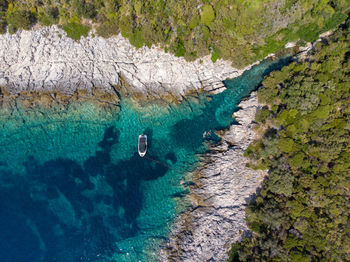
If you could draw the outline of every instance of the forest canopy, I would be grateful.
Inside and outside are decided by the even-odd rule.
[[[350,21],[343,25],[329,38],[317,43],[311,55],[304,61],[294,62],[280,71],[275,71],[263,81],[263,86],[258,92],[259,101],[266,105],[257,112],[256,119],[258,126],[257,132],[261,134],[262,138],[251,144],[244,154],[252,159],[250,165],[253,168],[269,169],[269,174],[255,200],[250,203],[246,211],[247,224],[252,231],[252,236],[244,238],[242,242],[234,244],[231,252],[230,261],[350,261],[350,89]]]
[[[183,56],[189,61],[205,55],[211,55],[213,62],[220,58],[232,61],[234,67],[242,67],[264,57],[268,54],[281,50],[288,41],[296,41],[300,44],[317,39],[319,34],[335,27],[345,19],[350,6],[350,0],[243,0],[170,0],[166,1],[162,0],[55,0],[0,0],[0,30],[3,34],[8,27],[9,32],[13,33],[20,29],[27,30],[37,23],[46,26],[57,24],[65,30],[69,37],[78,40],[82,36],[86,36],[90,29],[95,28],[98,35],[108,37],[119,33],[128,38],[133,45],[138,48],[144,45],[160,44],[165,50],[173,53],[178,56]]]

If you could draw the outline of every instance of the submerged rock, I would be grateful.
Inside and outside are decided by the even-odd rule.
[[[106,112],[112,112],[115,114],[119,112],[120,108],[118,95],[116,93],[106,92],[97,88],[93,88],[89,94],[86,89],[77,89],[74,93],[70,94],[62,93],[56,90],[50,91],[42,91],[44,90],[36,91],[22,91],[14,94],[10,93],[8,89],[4,87],[0,87],[0,109],[4,109],[7,108],[11,110],[15,107],[20,107],[26,111],[30,110],[51,109],[58,110],[67,109],[68,106],[74,103],[92,103],[98,108],[102,109]]]
[[[193,180],[195,184],[191,189],[189,200],[192,206],[188,211],[179,216],[171,233],[170,238],[161,250],[160,255],[162,261],[226,261],[232,242],[239,240],[243,232],[248,230],[245,219],[245,206],[262,182],[267,173],[263,171],[257,171],[250,169],[244,165],[249,161],[242,154],[254,138],[254,120],[256,111],[259,106],[255,92],[249,99],[240,103],[240,110],[233,114],[240,125],[233,125],[222,135],[222,143],[211,147],[211,152],[204,156],[201,165],[193,175]]]
[[[229,61],[219,60],[214,64],[208,56],[189,63],[182,58],[166,53],[159,48],[155,47],[150,48],[144,47],[137,49],[130,44],[128,40],[120,35],[106,39],[92,35],[86,38],[82,37],[80,41],[75,41],[67,37],[64,31],[56,27],[52,26],[29,31],[20,31],[12,35],[8,34],[0,35],[0,86],[7,86],[12,93],[24,91],[43,90],[48,91],[55,90],[66,93],[72,94],[78,89],[85,89],[90,90],[94,87],[102,88],[108,91],[113,91],[113,86],[121,85],[123,78],[133,91],[145,95],[153,95],[157,97],[161,95],[174,95],[180,97],[190,90],[200,89],[217,92],[224,89],[223,80],[240,75],[244,70],[233,69]]]

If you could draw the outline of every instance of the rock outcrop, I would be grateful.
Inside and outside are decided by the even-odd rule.
[[[239,240],[243,232],[247,231],[244,210],[247,202],[261,184],[267,173],[263,171],[255,171],[246,167],[247,160],[243,155],[244,151],[254,138],[255,134],[253,129],[255,114],[259,105],[254,92],[249,99],[240,103],[241,109],[234,114],[239,125],[232,125],[229,130],[224,133],[221,144],[212,147],[211,152],[203,156],[202,163],[193,176],[194,185],[191,189],[189,200],[193,206],[179,217],[171,233],[170,238],[161,251],[161,260],[166,261],[226,261],[232,242]]]
[[[6,87],[0,87],[0,109],[11,109],[14,107],[20,107],[28,111],[46,109],[66,110],[71,103],[92,103],[106,112],[109,111],[116,115],[120,111],[119,96],[115,93],[107,93],[103,90],[95,88],[91,89],[89,95],[87,89],[78,89],[72,94],[63,94],[55,90],[53,91],[24,91],[13,94],[8,91]]]
[[[112,86],[120,85],[123,78],[133,91],[145,94],[157,96],[169,93],[180,97],[190,90],[199,89],[216,92],[224,88],[222,81],[239,75],[245,70],[239,70],[232,68],[230,62],[219,60],[214,64],[208,56],[189,63],[183,59],[167,53],[156,47],[144,47],[137,49],[130,44],[128,40],[119,35],[108,39],[97,37],[92,33],[86,38],[82,37],[80,41],[75,41],[67,37],[65,32],[55,26],[28,31],[20,31],[12,35],[8,34],[0,35],[0,86],[6,86],[12,93],[24,91],[42,90],[49,91],[54,90],[71,94],[78,89],[85,89],[90,90],[94,87],[102,88],[109,92],[114,90]]]

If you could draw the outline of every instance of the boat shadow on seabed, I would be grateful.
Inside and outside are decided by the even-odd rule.
[[[87,258],[99,253],[108,256],[119,250],[116,242],[137,235],[139,231],[137,219],[143,207],[143,190],[141,186],[142,181],[154,180],[165,175],[168,170],[166,166],[152,162],[140,157],[136,151],[131,158],[112,163],[110,154],[113,147],[118,145],[120,132],[114,127],[108,127],[105,131],[103,140],[98,144],[100,148],[81,165],[77,162],[70,159],[59,158],[41,163],[33,157],[29,157],[25,163],[26,176],[12,173],[1,175],[1,180],[6,180],[0,187],[2,194],[0,201],[0,207],[8,212],[0,217],[1,232],[7,236],[5,245],[0,245],[0,253],[7,255],[4,261],[24,261],[21,253],[26,254],[26,258],[35,262],[39,256],[46,262],[55,257],[56,261],[76,261],[80,259],[83,252]],[[26,251],[28,247],[36,252],[11,252],[11,250]],[[27,221],[35,231],[29,230]],[[45,250],[41,250],[41,246],[45,246]],[[1,247],[7,247],[4,251]],[[18,208],[22,212],[17,212]]]

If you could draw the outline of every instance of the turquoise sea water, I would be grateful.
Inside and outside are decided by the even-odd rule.
[[[25,110],[18,106],[0,111],[0,260],[5,262],[20,261],[148,261],[155,260],[158,247],[167,236],[170,227],[176,216],[182,209],[183,196],[187,193],[186,187],[179,184],[195,166],[200,153],[206,150],[205,142],[217,142],[219,138],[214,135],[215,130],[226,128],[235,121],[232,117],[238,103],[261,83],[264,76],[288,63],[290,59],[282,59],[278,61],[266,61],[246,72],[240,77],[225,82],[228,89],[223,93],[209,97],[204,94],[197,97],[187,97],[185,101],[178,105],[164,105],[153,103],[141,106],[137,105],[127,98],[122,98],[120,104],[121,112],[102,111],[90,103],[74,103],[64,110]],[[138,135],[143,132],[148,135],[148,149],[147,158],[140,158],[137,153],[137,143]],[[205,131],[211,131],[212,136],[202,137]]]

